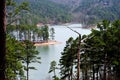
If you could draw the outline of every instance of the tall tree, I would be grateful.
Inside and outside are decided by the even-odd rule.
[[[24,77],[25,79],[23,66],[21,59],[23,56],[25,51],[23,45],[22,47],[22,42],[15,40],[15,38],[13,38],[8,35],[6,37],[6,78],[7,80],[11,80],[22,79],[23,80]],[[18,75],[19,77],[20,78],[17,77]]]
[[[38,51],[36,51],[36,48],[33,43],[28,40],[26,40],[23,42],[24,52],[24,57],[23,55],[22,60],[25,64],[26,63],[25,69],[27,73],[27,80],[29,80],[29,70],[31,69],[35,69],[35,67],[30,67],[30,63],[36,63],[34,62],[40,63],[39,59],[41,58],[36,56],[38,55]]]
[[[46,25],[42,27],[43,33],[43,41],[46,41],[47,42],[49,38],[49,34],[48,29],[49,29],[47,25]]]
[[[6,15],[6,9],[5,11],[6,5],[5,6],[6,0],[1,0],[0,3],[1,7],[0,8],[0,40],[1,38],[0,44],[1,48],[0,46],[0,80],[5,80],[5,66],[6,60],[5,59],[6,51],[5,46],[6,48],[5,44],[6,46],[6,21],[5,23],[6,19],[5,21]]]
[[[14,0],[7,0],[6,3],[7,7],[6,5],[7,19],[7,25],[16,24],[16,25],[20,24],[20,20],[22,19],[23,21],[23,19],[20,14],[25,13],[23,14],[27,14],[24,12],[28,12],[29,8],[27,7],[29,6],[28,2],[22,2],[19,4]]]
[[[52,61],[50,65],[49,73],[53,72],[54,74],[53,79],[56,80],[57,80],[56,71],[56,69],[58,69],[56,65],[57,65],[56,61]]]
[[[61,72],[60,70],[61,78],[63,80],[64,78],[64,80],[68,79],[69,80],[73,80],[73,66],[77,66],[75,65],[77,58],[76,59],[77,55],[77,43],[75,42],[78,42],[78,37],[75,41],[71,36],[68,40],[67,42],[66,40],[66,45],[63,52],[60,54],[62,55],[60,61],[59,60],[60,64],[60,68]]]
[[[91,70],[93,74],[93,80],[95,80],[95,77],[97,80],[101,79],[99,80],[119,80],[119,76],[120,74],[118,73],[120,69],[119,66],[120,66],[119,59],[120,55],[119,57],[120,52],[119,48],[120,48],[119,46],[120,42],[119,43],[120,35],[119,37],[120,31],[119,32],[120,27],[119,29],[120,23],[120,21],[116,21],[112,23],[111,23],[108,21],[104,20],[103,22],[98,24],[97,29],[98,30],[92,30],[92,33],[89,35],[88,36],[84,42],[84,47],[83,45],[84,51],[85,49],[83,56],[88,55],[88,57],[87,57],[91,64],[92,64],[91,69]],[[90,66],[89,63],[88,66]],[[94,75],[97,74],[97,76]],[[98,74],[99,72],[99,76]]]
[[[50,34],[51,40],[54,40],[55,34],[54,36],[55,32],[55,31],[53,27],[50,29]]]

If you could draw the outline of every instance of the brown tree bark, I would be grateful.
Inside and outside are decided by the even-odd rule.
[[[80,50],[81,40],[81,36],[80,33],[78,38],[79,38],[78,48],[77,59],[78,60],[77,63],[77,80],[80,80]]]
[[[6,7],[5,4],[6,0],[0,0],[0,80],[6,80],[5,77],[5,65],[6,61],[5,57],[6,53],[6,45],[5,47],[6,43],[6,23],[5,25],[6,22],[5,17],[6,19],[6,15],[5,8]]]

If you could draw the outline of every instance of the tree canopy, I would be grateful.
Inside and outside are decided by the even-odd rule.
[[[82,72],[81,78],[84,80],[89,80],[91,77],[93,80],[97,79],[98,80],[119,80],[120,60],[119,62],[120,49],[120,45],[119,47],[120,41],[119,42],[120,38],[120,22],[119,20],[112,22],[105,20],[103,21],[97,25],[97,29],[92,29],[92,30],[91,34],[82,36],[82,40],[80,48],[81,49],[80,51],[81,55],[80,60],[81,74]],[[67,44],[62,53],[62,55],[60,61],[61,69],[60,67],[61,77],[65,79],[65,80],[69,79],[70,80],[71,78],[70,76],[74,74],[75,75],[77,75],[76,74],[72,68],[72,66],[75,66],[77,50],[75,46],[73,46],[77,44],[75,43],[78,43],[78,40],[73,40],[71,37],[67,42]],[[73,78],[75,79],[77,77]],[[71,72],[72,70],[72,74]]]

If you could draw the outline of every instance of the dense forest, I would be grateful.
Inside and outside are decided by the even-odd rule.
[[[84,16],[83,22],[88,21],[89,23],[93,23],[94,21],[97,22],[95,21],[100,21],[104,19],[110,20],[111,21],[115,20],[120,19],[120,14],[119,16],[120,8],[119,10],[120,5],[120,1],[119,0],[113,1],[115,0],[88,0],[90,1],[86,0],[82,0],[79,6],[80,7],[78,7],[72,12],[75,13],[80,13],[78,12],[82,13],[82,16]]]
[[[120,9],[119,10],[120,4],[119,6],[120,1],[118,0],[115,1],[113,0],[81,0],[74,1],[74,0],[56,0],[27,0],[28,3],[29,1],[29,10],[27,12],[21,13],[21,16],[19,16],[23,19],[19,21],[23,24],[27,23],[32,24],[36,24],[40,22],[45,23],[52,23],[56,24],[58,23],[75,22],[79,22],[83,24],[93,24],[106,19],[111,21],[119,19],[120,17],[119,15]],[[18,3],[20,3],[24,1],[25,0],[14,0]]]
[[[80,22],[86,24],[91,24],[96,23],[102,20],[106,19],[111,21],[115,20],[120,19],[120,14],[119,16],[120,10],[120,0],[49,0],[51,1],[55,1],[53,2],[59,3],[65,5],[67,5],[69,7],[69,11],[70,11],[73,17],[72,20],[78,22]]]
[[[57,4],[53,2],[46,0],[28,0],[25,2],[29,2],[29,11],[27,12],[25,13],[27,14],[23,13],[21,15],[22,19],[21,21],[24,25],[26,22],[32,24],[36,24],[40,22],[45,23],[51,23],[51,24],[55,23],[55,24],[60,22],[62,23],[66,22],[70,22],[71,20],[71,16],[66,7],[60,4]],[[25,0],[14,0],[18,3],[20,3],[24,1]],[[27,19],[28,21],[25,20]]]
[[[66,41],[66,45],[64,48],[63,52],[61,53],[62,55],[60,61],[59,59],[60,65],[60,72],[61,76],[60,80],[115,80],[119,80],[120,76],[120,72],[119,74],[120,68],[120,40],[120,35],[119,37],[120,31],[120,22],[119,20],[115,21],[112,23],[109,21],[105,20],[101,22],[103,23],[98,23],[97,28],[97,29],[98,30],[94,29],[91,31],[93,32],[88,35],[79,36],[78,38],[74,39],[72,37],[67,40],[69,41]],[[80,52],[80,63],[78,63],[78,55]],[[80,73],[80,78],[78,79],[78,73],[80,69],[81,74]],[[79,66],[80,68],[79,70],[78,68]]]

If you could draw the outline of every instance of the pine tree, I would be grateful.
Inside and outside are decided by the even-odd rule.
[[[0,44],[1,48],[0,46],[0,79],[2,80],[6,80],[5,77],[5,67],[6,61],[5,57],[6,53],[6,18],[5,20],[6,16],[6,9],[5,11],[6,6],[5,3],[6,5],[6,0],[1,0],[0,3],[1,7],[0,8],[0,40],[1,38]]]

